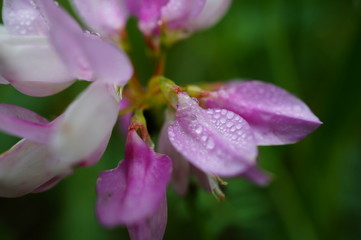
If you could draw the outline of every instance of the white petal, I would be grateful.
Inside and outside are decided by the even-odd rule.
[[[116,97],[114,87],[112,86],[100,83],[93,83],[72,104],[68,108],[62,117],[54,123],[56,128],[53,142],[51,144],[56,155],[61,157],[65,165],[71,163],[75,164],[79,161],[87,157],[98,149],[104,141],[110,134],[118,116],[119,101]]]
[[[46,36],[13,36],[6,34],[0,34],[0,75],[20,91],[26,94],[34,96],[44,96],[53,94],[62,90],[68,86],[73,82],[73,78],[69,74],[65,66],[51,46]]]

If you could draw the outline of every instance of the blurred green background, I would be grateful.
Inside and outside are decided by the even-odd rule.
[[[325,124],[300,143],[287,146],[261,147],[259,157],[261,166],[275,175],[269,186],[261,188],[240,179],[230,179],[225,189],[226,200],[221,202],[192,183],[189,194],[185,197],[178,197],[170,188],[168,192],[168,224],[164,239],[295,240],[361,240],[361,56],[361,0],[234,0],[232,7],[223,20],[214,28],[194,34],[191,38],[176,45],[169,53],[166,75],[180,84],[224,80],[235,78],[256,79],[274,83],[301,97]],[[123,155],[124,136],[116,128],[112,140],[106,153],[99,163],[89,168],[77,169],[75,173],[47,192],[14,199],[0,198],[0,240],[25,239],[86,240],[99,239],[128,239],[126,228],[108,230],[100,226],[94,217],[95,191],[95,182],[100,171],[115,167]],[[63,111],[66,107],[87,84],[77,83],[64,92],[47,98],[33,98],[19,93],[10,86],[0,85],[0,102],[20,105],[52,119]],[[145,79],[152,67],[150,60],[144,60],[144,44],[135,30],[134,21],[130,24],[133,53],[140,75]],[[19,139],[0,133],[0,152],[5,151]],[[69,7],[67,1],[60,1],[62,5]]]

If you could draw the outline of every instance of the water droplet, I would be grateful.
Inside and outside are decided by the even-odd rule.
[[[206,144],[206,148],[209,150],[212,150],[214,148],[215,144],[213,139],[211,138],[209,138]]]
[[[208,136],[204,135],[201,137],[201,140],[205,142],[208,138]]]
[[[233,112],[229,112],[228,111],[227,116],[228,119],[232,119],[234,117],[234,113]]]
[[[224,109],[222,109],[221,112],[222,115],[226,115],[227,113],[228,112]]]
[[[226,126],[229,128],[233,126],[233,123],[231,122],[227,122]]]
[[[202,128],[203,127],[199,126],[195,129],[195,131],[197,134],[201,134],[202,132]]]
[[[223,118],[219,121],[223,124],[226,123],[227,120],[224,118]]]
[[[215,119],[219,119],[220,118],[220,114],[215,114],[214,117]]]

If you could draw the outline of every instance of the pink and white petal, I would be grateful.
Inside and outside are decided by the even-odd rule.
[[[73,83],[74,80],[68,72],[67,68],[49,43],[46,36],[12,36],[8,34],[0,34],[0,75],[20,91],[28,95],[35,96],[46,96],[54,94],[61,91]]]
[[[49,34],[50,40],[52,44],[58,53],[61,58],[67,66],[72,76],[74,76],[77,78],[85,80],[90,80],[93,75],[89,60],[84,52],[84,48],[82,46],[82,42],[84,39],[84,35],[82,30],[75,20],[67,13],[52,1],[44,0],[37,0],[39,6],[47,17],[49,21],[49,27],[50,29]]]
[[[158,142],[158,152],[165,154],[172,159],[173,166],[172,175],[170,183],[175,192],[179,195],[183,196],[187,193],[188,189],[189,180],[190,174],[190,165],[186,159],[173,147],[169,140],[168,133],[168,129],[170,122],[166,121],[161,130]]]
[[[145,219],[155,214],[165,196],[166,186],[171,174],[171,160],[165,155],[158,155],[150,149],[147,145],[138,135],[134,130],[129,132],[126,144],[125,158],[116,169],[101,173],[98,179],[97,186],[98,199],[96,207],[97,216],[102,224],[109,227],[113,227],[121,224],[130,225],[136,224]]]
[[[45,184],[55,177],[67,175],[72,170],[63,168],[56,168],[57,161],[56,160],[46,145],[32,142],[28,140],[23,139],[8,151],[0,155],[0,197],[19,197],[34,191],[44,184]]]
[[[77,11],[85,23],[94,31],[106,36],[115,37],[119,37],[121,30],[125,27],[126,21],[128,17],[128,13],[125,6],[124,0],[73,0],[71,1],[77,10]]]
[[[261,170],[256,166],[251,166],[246,172],[241,175],[241,177],[246,179],[260,186],[264,186],[268,184],[271,179],[271,175],[268,173]]]
[[[111,135],[112,129],[117,119],[119,101],[116,95],[114,87],[106,84],[98,83],[93,83],[68,107],[64,114],[55,121],[53,123],[55,130],[51,145],[55,154],[61,157],[64,164],[76,164],[80,163],[82,159],[86,158],[96,151],[103,143],[105,138]]]
[[[133,74],[133,70],[132,65],[125,53],[115,46],[98,37],[99,36],[86,36],[83,40],[81,44],[84,46],[84,50],[86,53],[92,68],[94,72],[93,80],[95,81],[119,85],[120,86],[125,86]]]
[[[33,0],[4,0],[3,3],[2,13],[3,19],[4,24],[10,33],[16,35],[47,35],[48,31],[46,20],[37,7]]]
[[[270,145],[289,144],[301,140],[320,126],[321,122],[311,111],[305,103],[293,95],[282,89],[274,85],[257,81],[246,81],[244,82],[234,82],[227,85],[217,93],[221,107],[228,109],[242,116],[251,126],[254,132],[258,145]]]
[[[84,159],[80,161],[79,160],[78,166],[83,167],[90,166],[98,162],[103,155],[106,149],[110,139],[111,135],[107,136],[106,137],[98,148],[92,153]]]
[[[121,50],[97,36],[89,34],[83,33],[79,26],[65,11],[49,1],[39,0],[49,20],[50,28],[50,39],[52,43],[72,74],[80,79],[89,80],[95,80],[103,82],[115,84],[123,86],[130,78],[133,72],[131,64],[129,60]]]
[[[178,96],[178,104],[176,120],[168,129],[169,138],[174,147],[187,159],[198,168],[203,171],[217,176],[228,177],[238,175],[242,173],[251,165],[255,163],[257,154],[257,150],[252,130],[246,121],[236,114],[224,109],[211,109],[205,110],[198,106],[197,102],[185,94],[181,93]]]
[[[167,5],[163,7],[161,11],[162,15],[162,20],[167,23],[168,26],[173,29],[180,28],[188,28],[189,22],[196,18],[200,13],[205,5],[206,1],[207,0],[170,0]]]
[[[158,21],[161,20],[161,9],[170,1],[168,0],[125,0],[125,2],[130,12],[138,18],[139,22],[139,27],[142,32],[146,35],[150,35],[155,29],[158,25]]]
[[[151,216],[135,224],[131,225],[128,226],[128,231],[131,239],[134,240],[162,240],[163,238],[166,227],[167,221],[167,201],[165,196],[164,195],[164,199],[161,203],[157,211]]]
[[[214,25],[215,24],[222,18],[229,8],[231,4],[232,0],[207,0],[205,5],[201,12],[196,18],[191,21],[191,29],[196,30],[208,28]]]
[[[10,134],[14,135],[34,141],[40,143],[47,143],[49,140],[53,131],[52,126],[48,124],[48,121],[37,114],[28,110],[14,105],[4,104],[0,104],[0,129]]]

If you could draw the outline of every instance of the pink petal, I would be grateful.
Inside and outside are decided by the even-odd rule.
[[[206,0],[170,0],[167,5],[162,8],[162,18],[167,24],[169,26],[174,29],[179,28],[188,28],[189,22],[196,18],[202,10],[205,5]]]
[[[187,193],[190,174],[190,165],[186,159],[177,151],[169,141],[168,132],[168,128],[170,123],[166,121],[164,125],[161,130],[158,142],[158,152],[165,154],[172,159],[173,164],[173,168],[172,175],[170,183],[172,187],[178,195],[183,196]]]
[[[39,4],[43,9],[49,20],[50,30],[50,38],[52,43],[57,50],[63,60],[67,65],[72,74],[80,79],[91,80],[95,80],[108,83],[120,85],[125,85],[132,75],[132,68],[129,60],[124,53],[114,46],[103,40],[97,36],[83,33],[79,26],[65,11],[58,7],[50,1],[43,0],[39,0]]]
[[[115,92],[114,86],[110,86],[106,84],[98,83],[92,83],[67,109],[64,114],[52,123],[55,129],[54,136],[51,143],[54,153],[61,158],[65,165],[71,163],[78,164],[81,159],[85,159],[93,153],[97,151],[107,138],[111,135],[112,130],[118,116],[118,110],[119,100]]]
[[[216,93],[214,98],[208,103],[209,107],[214,99],[215,107],[225,108],[238,114],[244,118],[251,126],[256,138],[258,145],[270,145],[287,144],[299,141],[318,128],[321,122],[302,101],[284,90],[274,85],[257,81],[248,81],[244,82],[234,82],[227,85]]]
[[[3,9],[2,11],[3,21],[7,29],[11,34],[18,35],[46,35],[48,31],[48,27],[43,15],[39,11],[35,3],[31,0],[3,0]]]
[[[71,169],[65,168],[57,168],[57,161],[52,154],[47,145],[32,142],[28,140],[22,140],[8,151],[0,155],[0,197],[18,197],[32,192],[56,177],[68,175],[71,171]]]
[[[206,110],[199,107],[197,103],[186,94],[180,93],[178,96],[178,104],[176,120],[168,129],[169,138],[174,147],[195,166],[205,172],[226,177],[238,175],[246,171],[248,167],[255,164],[257,153],[254,137],[250,127],[246,121],[232,112],[222,109],[210,109]]]
[[[222,18],[229,8],[231,4],[232,0],[207,0],[205,5],[201,12],[196,18],[192,20],[190,25],[193,30],[203,29],[208,28],[215,24]]]
[[[158,25],[158,23],[161,17],[161,11],[162,7],[166,5],[169,1],[170,0],[125,0],[125,1],[130,12],[138,18],[139,22],[139,27],[143,33],[143,34],[148,35],[150,35]]]
[[[132,240],[162,240],[164,235],[165,230],[167,221],[167,202],[165,196],[159,207],[157,211],[151,216],[135,224],[128,226],[128,231],[130,236]]]
[[[68,72],[67,68],[49,43],[47,36],[13,36],[3,32],[0,35],[0,57],[1,61],[0,68],[0,75],[20,91],[28,95],[35,96],[46,96],[51,95],[63,90],[74,82],[73,78]]]
[[[31,140],[40,143],[47,143],[49,140],[53,131],[52,126],[48,124],[48,121],[35,113],[23,108],[13,105],[4,104],[0,104],[0,129],[8,133]]]
[[[97,186],[98,199],[96,209],[97,215],[101,223],[109,227],[113,227],[122,224],[131,225],[136,224],[155,214],[165,196],[166,185],[170,177],[171,167],[171,160],[165,155],[159,156],[148,147],[144,141],[140,139],[136,132],[133,130],[129,132],[126,144],[125,158],[116,169],[111,170],[101,173],[98,179]]]
[[[118,123],[119,121],[119,126],[121,133],[126,135],[128,131],[128,127],[129,127],[131,120],[132,114],[131,112],[119,116]],[[119,105],[119,109],[122,110],[130,106],[130,103],[128,99],[124,96],[123,96],[122,100],[121,100]]]
[[[106,36],[112,36],[119,37],[121,31],[125,26],[128,15],[125,5],[124,0],[106,0],[108,1],[100,0],[72,0],[72,2],[76,8],[78,12],[84,21],[89,27],[95,31],[100,33]]]

